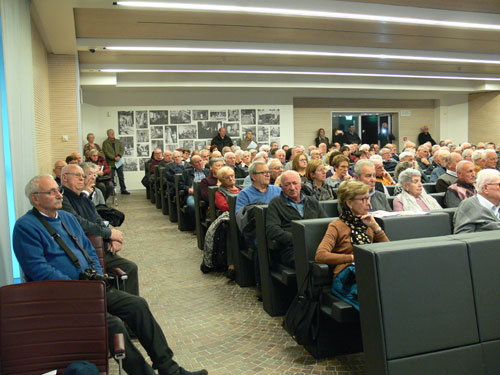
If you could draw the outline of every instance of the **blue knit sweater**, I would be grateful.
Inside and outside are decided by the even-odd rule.
[[[30,210],[16,222],[13,234],[13,241],[14,251],[24,273],[29,281],[69,279],[78,279],[81,270],[77,269],[65,252],[55,241],[37,217]],[[80,244],[93,260],[94,266],[98,273],[103,274],[96,252],[91,243],[85,235],[81,227],[73,215],[64,211],[59,210],[57,219],[46,217],[48,222],[78,258],[82,269],[90,267],[85,258],[74,242],[62,226],[61,219],[70,232],[77,237]]]

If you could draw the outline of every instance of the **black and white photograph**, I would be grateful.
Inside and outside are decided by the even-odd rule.
[[[192,110],[192,120],[195,121],[205,121],[209,120],[209,114],[208,110]]]
[[[137,171],[138,169],[138,162],[137,158],[123,158],[123,169],[125,172],[129,171]]]
[[[149,117],[150,125],[167,125],[168,123],[168,110],[152,110],[154,111],[149,111]]]
[[[191,122],[191,111],[189,110],[171,110],[170,113],[170,124],[190,124]]]
[[[241,112],[241,124],[244,125],[255,125],[256,123],[256,110],[254,109],[242,109]]]
[[[257,132],[256,126],[242,126],[241,137],[240,137],[241,139],[245,138],[247,131],[252,131],[252,137],[256,140]]]
[[[163,126],[152,126],[151,129],[151,139],[163,139]]]
[[[149,143],[138,143],[137,146],[137,156],[140,157],[146,157],[150,156],[149,147]]]
[[[135,111],[135,120],[136,128],[139,129],[147,129],[148,125],[148,112],[146,111]]]
[[[222,126],[222,122],[212,121],[202,121],[198,122],[198,138],[201,139],[211,139],[217,135],[218,131]]]
[[[196,141],[195,139],[194,144],[195,149],[200,150],[200,151],[204,149],[207,143],[207,141],[206,140]]]
[[[165,126],[164,134],[165,136],[165,143],[168,144],[177,143],[177,126],[175,125],[171,126]]]
[[[135,156],[134,147],[134,137],[132,136],[128,136],[124,137],[120,137],[119,139],[122,144],[124,148],[124,156]]]
[[[149,142],[149,130],[137,130],[136,133],[137,138],[137,142],[140,143]]]
[[[158,139],[160,140],[152,140],[151,143],[151,150],[154,150],[158,148],[162,150],[163,152],[164,147],[164,143],[162,139]]]
[[[228,117],[227,121],[234,122],[239,122],[240,117],[239,114],[239,109],[229,109],[228,112]]]
[[[184,150],[188,150],[192,151],[194,148],[194,140],[180,140],[179,142],[179,146]]]
[[[134,133],[134,124],[133,111],[118,111],[118,134],[121,135],[133,135]]]
[[[280,137],[280,126],[270,126],[270,136],[273,137]]]
[[[226,110],[222,110],[218,111],[210,111],[210,120],[213,121],[226,121]]]
[[[178,133],[179,139],[194,139],[198,138],[197,133],[197,126],[195,125],[179,125],[178,128]]]
[[[268,126],[258,126],[257,129],[257,142],[262,143],[268,143],[269,141],[269,130],[270,130]]]
[[[139,161],[139,170],[141,171],[145,171],[145,163],[149,160],[151,159],[149,158],[140,158],[138,159]]]
[[[225,123],[224,126],[226,129],[226,133],[232,138],[239,138],[240,136],[240,127],[239,123]]]
[[[279,125],[280,123],[280,110],[278,109],[259,109],[258,112],[258,124],[261,125]]]
[[[164,151],[172,151],[170,152],[177,151],[175,150],[179,147],[178,146],[177,144],[165,144],[164,149]]]

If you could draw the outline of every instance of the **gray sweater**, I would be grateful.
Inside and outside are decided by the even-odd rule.
[[[500,220],[488,209],[481,205],[477,196],[464,199],[455,212],[453,220],[454,224],[454,234],[463,233],[467,233],[494,230],[500,230]]]

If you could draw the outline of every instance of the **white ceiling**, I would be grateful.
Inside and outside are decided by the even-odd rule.
[[[89,89],[100,87],[131,88],[226,88],[268,88],[288,90],[330,90],[334,89],[419,91],[438,92],[472,92],[500,89],[500,81],[485,81],[483,77],[500,78],[500,30],[480,30],[472,28],[416,25],[368,20],[363,21],[297,16],[284,16],[238,12],[143,9],[133,9],[114,5],[112,0],[32,0],[32,16],[50,53],[78,54],[82,87]],[[252,6],[354,13],[400,17],[407,17],[500,25],[500,1],[496,0],[377,0],[353,1],[311,0],[307,2],[291,0],[254,0]],[[362,77],[327,75],[256,74],[261,70],[274,71],[349,73],[448,76],[452,79],[433,79],[394,77]],[[126,69],[237,70],[250,70],[254,73],[102,73],[102,68]],[[114,51],[104,50],[105,46],[146,46],[215,48],[219,50],[208,52],[193,51],[148,52]],[[455,61],[423,61],[377,57],[382,54],[469,59],[493,60],[498,63],[478,63]],[[285,55],[282,51],[296,51],[371,54],[372,57]],[[246,5],[244,1],[212,0],[199,0],[195,3]],[[248,54],[244,50],[248,49],[275,50],[274,54]],[[466,81],[457,78],[465,76],[480,78]],[[238,54],[220,49],[240,49]]]

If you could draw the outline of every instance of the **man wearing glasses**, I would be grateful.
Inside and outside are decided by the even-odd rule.
[[[476,232],[500,229],[500,215],[499,211],[500,199],[500,172],[495,169],[483,169],[477,174],[476,185],[477,195],[466,199],[462,201],[454,215],[454,234]]]
[[[103,274],[95,249],[85,235],[77,220],[69,213],[61,211],[63,197],[57,184],[51,175],[40,175],[30,180],[24,190],[34,208],[19,219],[16,223],[13,234],[13,245],[16,256],[28,281],[55,280],[78,280],[82,270],[93,267],[98,274]],[[161,329],[152,314],[147,303],[143,298],[135,296],[108,286],[106,294],[108,317],[108,344],[112,356],[114,345],[114,334],[123,332],[125,341],[125,357],[123,361],[123,367],[128,374],[156,374],[153,368],[157,369],[159,375],[208,375],[206,370],[190,372],[179,366],[173,359],[173,354]],[[63,181],[72,186],[79,187],[83,184],[83,171],[76,164],[63,168]],[[130,339],[122,320],[131,327],[148,354],[153,364],[151,367]],[[74,264],[58,242],[54,241],[47,228],[42,224],[42,220],[55,231],[73,254],[77,257],[80,269]],[[77,241],[88,255],[88,261],[77,245]]]
[[[86,235],[94,235],[102,237],[105,245],[109,249],[105,253],[105,264],[108,269],[116,268],[120,268],[127,273],[128,277],[124,290],[130,294],[139,295],[138,272],[137,265],[133,262],[126,259],[116,254],[121,249],[123,241],[123,233],[119,230],[110,228],[107,222],[103,220],[97,212],[93,202],[82,193],[84,189],[85,185],[84,179],[85,175],[81,167],[77,165],[68,165],[62,169],[62,180],[63,192],[62,209],[74,215],[81,226]]]
[[[66,166],[67,165],[65,161],[61,160],[59,160],[55,163],[53,171],[56,177],[55,176],[55,180],[60,187],[61,185],[61,174],[62,168]]]

